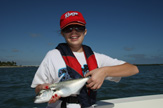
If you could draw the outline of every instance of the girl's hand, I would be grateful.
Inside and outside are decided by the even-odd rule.
[[[52,95],[52,97],[49,101],[48,103],[51,104],[49,103],[54,103],[58,100],[60,99],[60,95],[59,97],[56,93],[53,97]]]
[[[35,89],[36,94],[40,92],[41,90],[45,89],[49,89],[49,85],[51,84],[46,83],[44,84],[39,84]]]
[[[102,68],[99,68],[95,69],[89,72],[84,76],[86,77],[91,76],[89,80],[86,82],[88,83],[87,86],[88,88],[95,89],[99,89],[101,87],[106,76],[106,74],[103,70]]]

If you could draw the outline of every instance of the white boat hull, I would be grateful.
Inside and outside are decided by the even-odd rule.
[[[163,108],[163,94],[159,94],[161,95],[157,95],[141,96],[134,97],[124,98],[116,99],[102,100],[97,102],[97,108]]]

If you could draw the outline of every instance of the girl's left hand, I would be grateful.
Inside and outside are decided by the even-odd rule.
[[[87,82],[88,83],[87,86],[88,88],[93,89],[98,89],[102,86],[104,79],[105,81],[106,74],[103,70],[102,68],[99,68],[95,69],[89,72],[84,76],[86,77],[91,76]]]

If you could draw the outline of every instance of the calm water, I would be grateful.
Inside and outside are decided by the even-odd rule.
[[[99,100],[104,99],[109,99],[127,97],[136,96],[140,96],[158,94],[163,94],[163,66],[138,66],[140,73],[134,76],[130,77],[122,78],[122,80],[118,83],[111,82],[107,81],[105,81],[101,89],[98,90],[98,95],[97,99]],[[0,104],[0,108],[6,107],[11,108],[45,108],[46,104],[34,104],[33,102],[35,95],[34,89],[31,89],[30,86],[34,75],[37,69],[36,67],[25,67],[23,68],[0,68],[0,100],[1,98]]]

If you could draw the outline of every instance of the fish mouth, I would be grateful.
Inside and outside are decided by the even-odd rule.
[[[35,98],[34,103],[41,103],[36,99]]]
[[[36,98],[34,101],[34,103],[44,103],[48,101],[44,100]]]
[[[39,101],[39,97],[37,95],[34,100],[34,103],[41,103]]]

